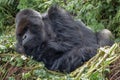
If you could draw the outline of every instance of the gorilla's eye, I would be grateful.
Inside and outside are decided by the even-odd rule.
[[[26,32],[28,28],[28,26],[25,26],[24,30],[23,28],[23,32]]]
[[[27,31],[28,29],[27,25],[22,31],[23,32],[19,35],[23,36]]]

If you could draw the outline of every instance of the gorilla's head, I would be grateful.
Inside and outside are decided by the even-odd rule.
[[[44,23],[42,19],[42,17],[40,13],[34,10],[30,9],[26,9],[21,11],[17,14],[16,19],[16,37],[17,41],[18,41],[16,45],[17,49],[17,51],[21,53],[25,53],[27,54],[32,53],[33,50],[34,52],[34,49],[38,49],[36,48],[41,47],[42,43],[45,41],[45,37],[46,33],[45,35]]]

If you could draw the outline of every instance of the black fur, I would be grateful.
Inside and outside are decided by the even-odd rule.
[[[55,70],[63,72],[70,72],[74,70],[95,55],[97,50],[100,46],[101,43],[98,43],[103,40],[103,42],[104,42],[104,38],[99,36],[96,37],[96,35],[100,35],[100,33],[95,34],[89,29],[81,22],[79,21],[75,21],[69,13],[63,9],[57,6],[52,6],[48,11],[47,13],[42,15],[42,16],[35,14],[36,13],[34,10],[28,9],[23,10],[18,13],[16,17],[16,29],[17,45],[17,51],[19,52],[23,52],[28,55],[33,56],[33,57],[35,60],[44,62],[44,63],[47,68],[51,70]],[[30,34],[34,36],[31,40],[27,40],[24,44],[21,44],[25,41],[23,40],[22,39],[25,34],[29,29]],[[110,37],[108,34],[105,36],[108,36],[107,40],[107,45],[109,45],[113,44],[113,40],[109,42]],[[106,41],[103,45],[105,44],[106,46]]]

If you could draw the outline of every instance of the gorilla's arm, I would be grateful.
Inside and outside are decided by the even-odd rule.
[[[76,23],[69,13],[63,9],[57,6],[52,6],[48,11],[48,17],[51,24],[51,29],[52,27],[53,31],[56,35],[57,36],[53,39],[48,41],[48,46],[52,47],[53,48],[58,51],[62,51],[62,52],[70,50],[73,46],[81,45],[79,44],[82,42],[81,37],[82,36],[79,30],[79,25],[77,24]]]
[[[67,42],[63,42],[53,41],[49,41],[48,44],[49,47],[59,52],[62,52],[70,50],[73,46],[74,45],[72,45]]]
[[[86,47],[82,48],[75,48],[71,51],[67,53],[54,62],[54,63],[51,68],[51,70],[59,70],[63,72],[70,72],[74,70],[78,67],[82,65],[83,63],[87,61],[96,54],[97,50],[97,48],[89,47]]]

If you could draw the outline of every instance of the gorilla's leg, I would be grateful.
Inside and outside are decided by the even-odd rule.
[[[105,45],[111,46],[114,42],[113,38],[114,40],[114,37],[112,33],[110,33],[112,32],[107,29],[103,29],[102,31],[96,33],[97,37],[97,41],[100,46],[107,46]]]

